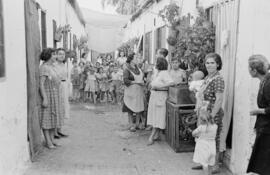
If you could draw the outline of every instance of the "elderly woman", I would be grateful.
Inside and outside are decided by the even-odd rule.
[[[219,157],[220,153],[219,149],[220,145],[220,135],[222,128],[222,121],[224,114],[222,107],[224,89],[225,85],[223,77],[221,76],[219,72],[222,68],[222,61],[220,55],[219,55],[215,53],[211,53],[205,56],[205,66],[208,74],[205,78],[204,84],[202,86],[199,92],[199,96],[202,96],[204,101],[208,101],[208,110],[213,118],[218,127],[217,131],[216,140],[216,151],[217,149],[216,158],[216,165],[213,170],[212,172],[214,173],[218,173],[220,171],[218,163],[219,163]],[[201,166],[194,166],[196,167],[192,167],[192,169],[203,169],[203,167]]]
[[[270,175],[270,73],[268,73],[269,63],[266,58],[262,55],[252,55],[249,59],[249,71],[250,75],[254,78],[258,78],[260,81],[260,85],[258,94],[257,99],[257,104],[259,108],[251,111],[250,114],[252,115],[256,115],[257,119],[255,125],[256,137],[251,157],[249,163],[247,171],[248,172],[256,173],[262,175]]]
[[[60,96],[59,91],[60,81],[54,68],[55,60],[56,59],[55,50],[53,49],[48,48],[43,50],[40,56],[40,60],[44,61],[39,70],[40,74],[40,89],[41,99],[42,103],[40,109],[40,121],[41,127],[43,131],[46,143],[46,146],[50,149],[54,149],[57,145],[54,141],[54,133],[56,128],[60,128],[62,124],[60,118],[60,110],[59,112],[60,106]]]
[[[136,62],[134,58],[134,53],[131,54],[127,56],[126,67],[123,73],[123,79],[125,87],[124,92],[123,108],[122,111],[128,113],[130,127],[130,131],[134,132],[139,125],[140,120],[142,113],[144,110],[144,91],[143,84],[144,86],[143,80],[143,76],[144,78],[143,72],[137,67]],[[133,115],[136,115],[136,126],[134,123],[134,119]]]
[[[168,67],[168,63],[166,59],[163,57],[157,57],[156,67],[157,71],[157,72],[154,76],[151,83],[151,93],[149,102],[148,107],[147,120],[147,124],[152,126],[153,127],[152,132],[149,138],[148,145],[152,145],[153,144],[155,140],[159,138],[159,134],[161,129],[165,129],[166,121],[166,102],[168,95],[168,87],[174,85],[176,85],[175,84],[168,71],[167,72]]]

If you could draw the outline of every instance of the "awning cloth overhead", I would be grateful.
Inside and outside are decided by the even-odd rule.
[[[82,9],[83,15],[86,21],[86,30],[88,34],[89,38],[88,44],[90,49],[93,50],[97,51],[101,53],[106,53],[115,51],[121,44],[122,40],[122,38],[124,35],[124,31],[123,27],[128,21],[130,17],[131,16],[122,15],[118,15],[106,14],[98,12],[93,11],[88,9]]]

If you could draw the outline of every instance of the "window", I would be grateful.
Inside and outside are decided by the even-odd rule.
[[[147,32],[149,33],[146,33],[144,38],[145,40],[144,44],[145,42],[144,56],[144,60],[145,58],[148,62],[149,63],[153,63],[150,61],[152,61],[151,57],[152,59],[152,32]]]
[[[42,49],[46,48],[47,46],[47,40],[46,25],[46,13],[43,11],[41,11],[41,31],[42,45]]]
[[[57,25],[55,20],[52,20],[53,26],[53,47],[56,48],[57,48],[57,41],[55,40],[55,36],[57,28]]]
[[[0,78],[5,76],[5,61],[4,46],[4,28],[3,23],[4,25],[3,20],[3,13],[2,0],[0,0]]]
[[[158,28],[156,32],[156,50],[160,48],[165,48],[166,40],[166,27],[164,26],[159,28]]]

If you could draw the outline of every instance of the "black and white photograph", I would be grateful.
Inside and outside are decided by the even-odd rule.
[[[0,0],[0,164],[0,175],[214,175],[270,175],[270,0]]]

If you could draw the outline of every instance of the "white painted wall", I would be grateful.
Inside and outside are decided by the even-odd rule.
[[[0,126],[1,130],[0,135],[0,175],[15,175],[20,174],[26,166],[26,163],[29,159],[29,155],[27,137],[27,105],[26,72],[25,31],[24,8],[24,1],[20,0],[3,0],[4,22],[5,48],[6,74],[5,78],[0,79]]]
[[[69,23],[71,27],[71,31],[72,35],[75,34],[77,35],[77,39],[79,39],[81,35],[85,35],[86,34],[84,26],[82,25],[77,17],[77,16],[70,4],[65,0],[56,0],[58,1],[52,0],[38,0],[36,1],[40,4],[41,8],[45,10],[46,14],[47,34],[47,46],[49,47],[53,47],[53,25],[52,20],[56,20],[57,27],[59,27],[59,25],[63,26]],[[63,47],[63,43],[62,42],[58,42],[56,47]]]
[[[267,0],[255,1],[257,0],[245,0],[244,2],[240,0],[240,7],[239,30],[237,54],[236,70],[235,99],[234,113],[233,140],[233,145],[231,163],[232,171],[236,174],[243,174],[246,170],[251,151],[251,147],[253,143],[254,136],[253,129],[255,118],[249,115],[249,111],[253,109],[257,106],[256,100],[259,83],[257,80],[251,78],[248,71],[248,58],[253,54],[264,54],[270,61],[270,51],[269,47],[270,39],[270,22],[263,19],[270,19],[269,8],[270,10],[270,2]]]
[[[26,67],[25,29],[24,8],[24,0],[3,0],[5,48],[6,74],[5,78],[0,78],[0,126],[1,130],[0,135],[0,175],[18,175],[22,173],[29,163],[29,149],[27,139],[27,90]],[[56,20],[58,25],[61,24],[66,24],[66,19],[72,27],[72,33],[74,33],[78,36],[85,33],[84,29],[70,5],[66,4],[66,0],[36,0],[46,12],[47,16],[47,43],[49,47],[53,47],[53,32],[52,19]]]

